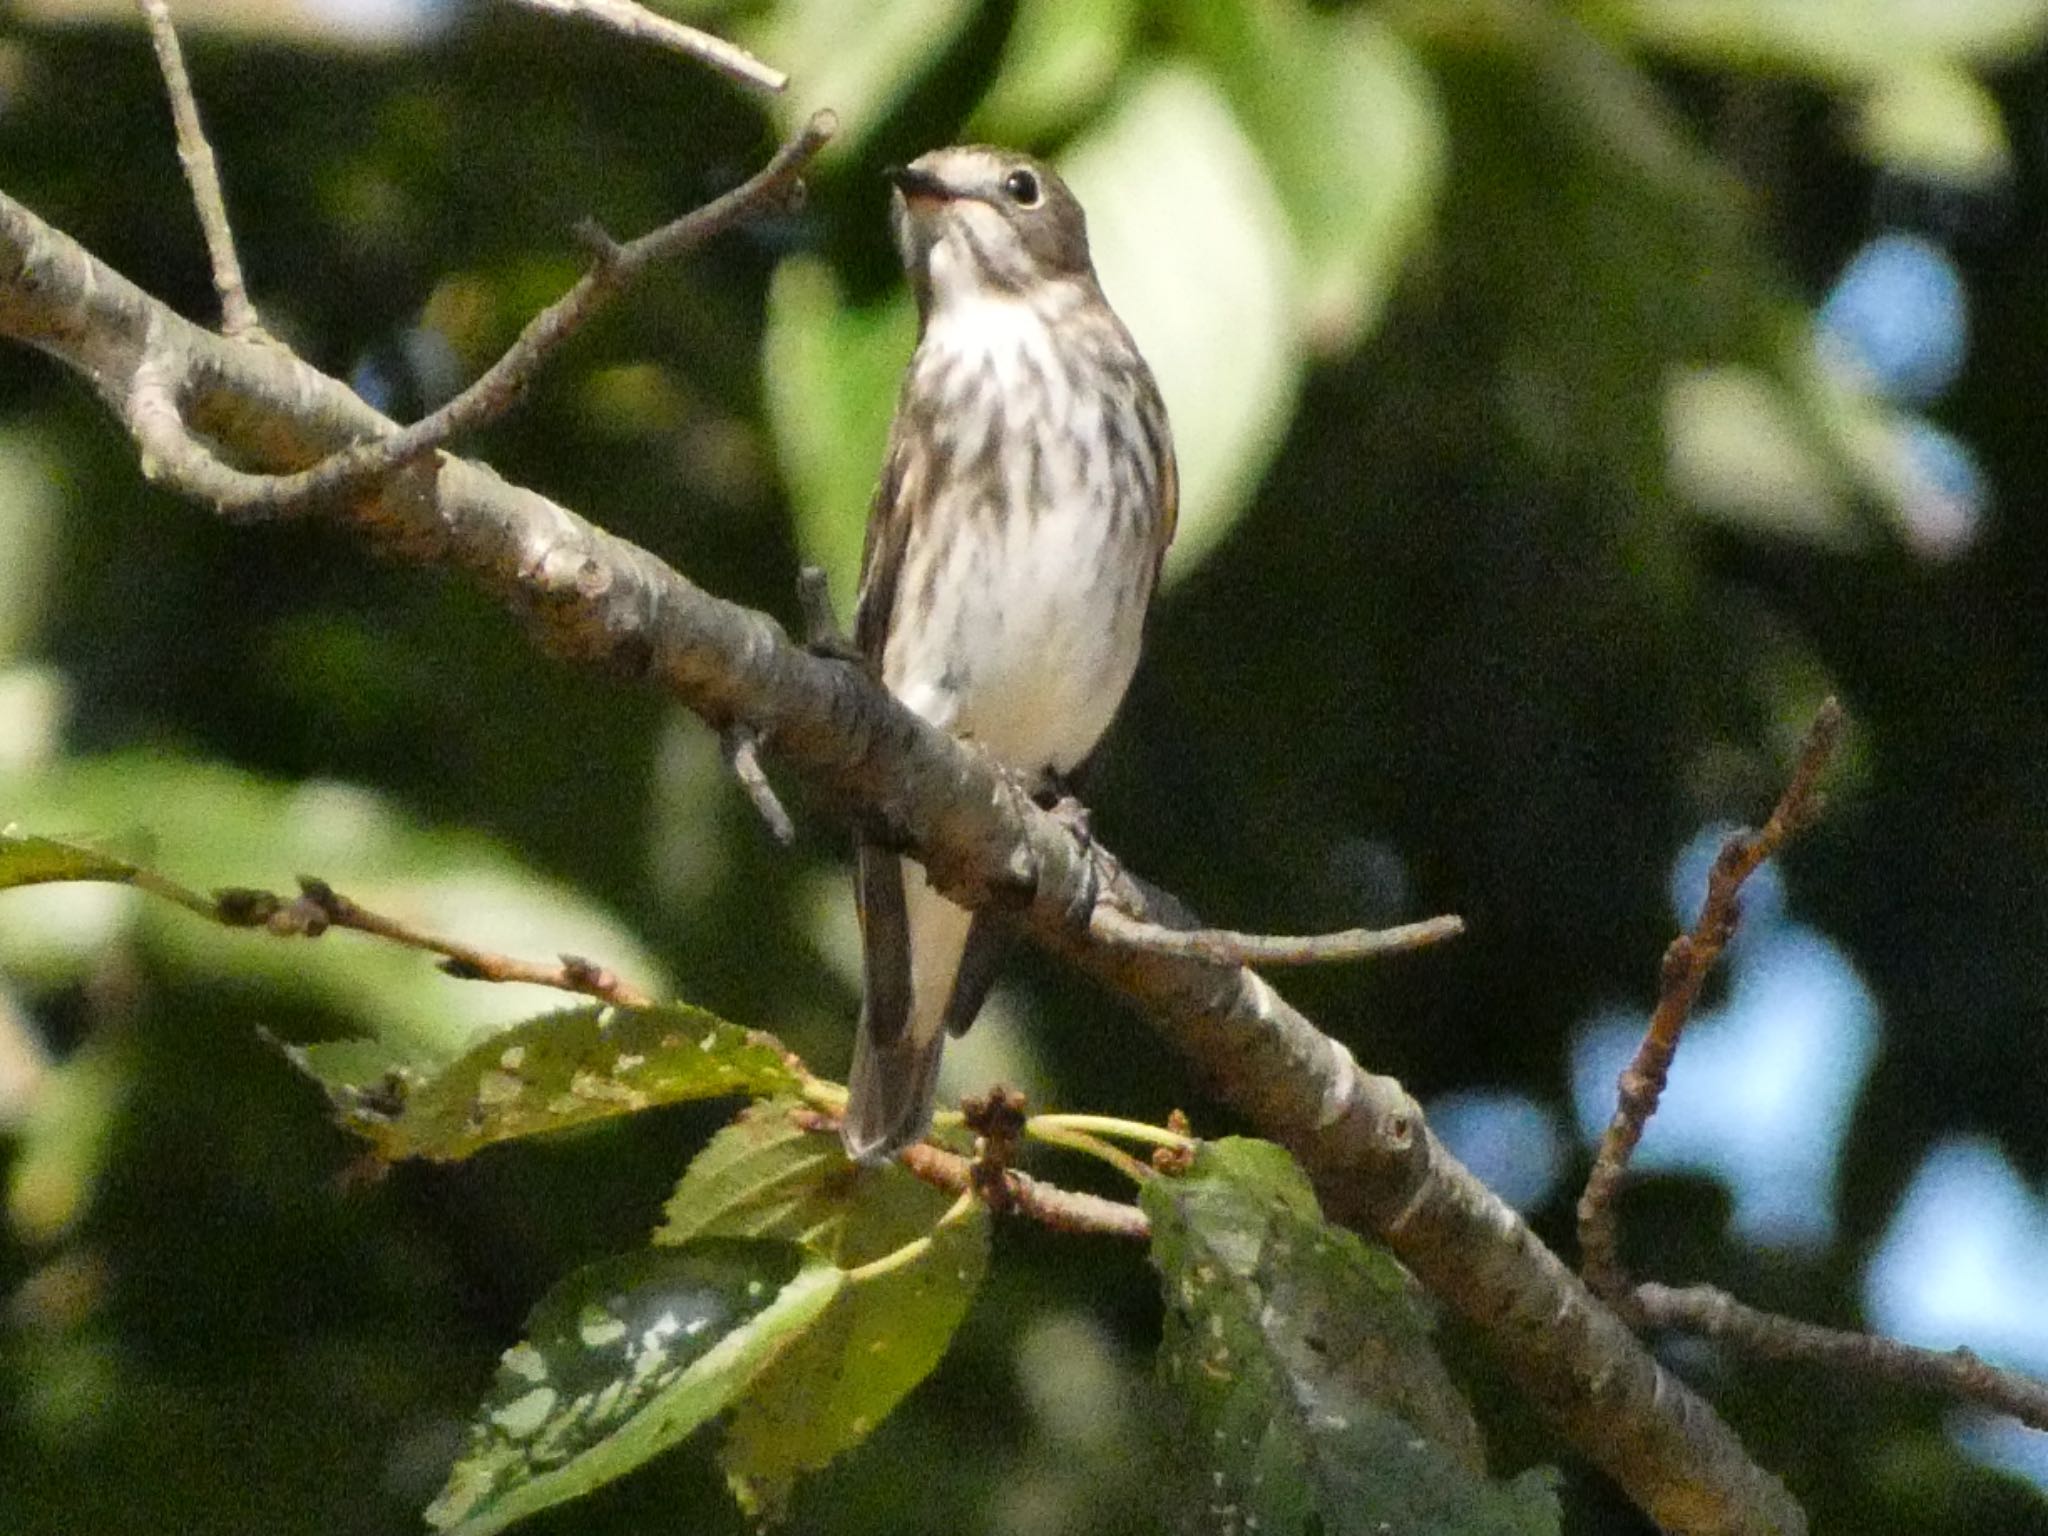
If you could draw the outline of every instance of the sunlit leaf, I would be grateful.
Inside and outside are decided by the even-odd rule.
[[[1016,146],[1039,144],[1087,117],[1107,91],[1133,40],[1139,13],[1137,0],[1020,0],[998,67],[996,79],[975,110],[967,136],[980,141]]]
[[[1600,0],[1583,8],[1600,25],[1621,27],[1641,40],[1701,63],[1747,68],[1797,69],[1831,81],[1849,83],[1888,75],[1903,65],[1947,60],[1984,65],[2013,60],[2048,38],[2048,0],[1779,0]]]
[[[841,622],[850,627],[862,540],[900,381],[915,339],[915,311],[906,289],[899,285],[885,301],[864,308],[844,304],[827,263],[800,257],[780,264],[770,290],[763,364],[768,408],[783,472],[791,484],[800,550],[829,573]]]
[[[775,1041],[683,1004],[641,1009],[599,1004],[547,1014],[490,1037],[435,1074],[416,1081],[403,1074],[366,1092],[362,1074],[371,1056],[361,1050],[335,1054],[316,1047],[293,1055],[328,1083],[349,1125],[370,1139],[385,1158],[460,1159],[492,1143],[568,1128],[661,1105],[711,1098],[788,1092],[799,1080]]]
[[[1328,352],[1348,345],[1376,322],[1399,270],[1428,225],[1442,177],[1446,148],[1441,110],[1431,78],[1404,41],[1368,12],[1319,15],[1300,1],[1226,0],[1174,9],[1173,17],[1208,62],[1274,179],[1300,255],[1300,291],[1295,308],[1312,346]]]
[[[1154,1180],[1142,1191],[1167,1307],[1161,1374],[1184,1404],[1204,1507],[1231,1509],[1237,1528],[1286,1533],[1536,1536],[1558,1530],[1559,1510],[1547,1473],[1530,1473],[1504,1485],[1486,1478],[1478,1431],[1429,1344],[1427,1325],[1402,1270],[1390,1257],[1322,1220],[1305,1179],[1284,1151],[1265,1143],[1229,1140],[1204,1145],[1187,1176]]]
[[[1857,137],[1866,155],[1878,165],[1926,180],[1979,186],[2001,180],[2011,170],[2011,152],[1999,104],[1985,86],[1963,69],[1934,65],[1903,70],[1877,83],[1866,96],[1857,115]]]
[[[334,782],[278,783],[220,765],[152,753],[66,761],[36,771],[0,776],[0,814],[22,827],[60,836],[91,857],[110,847],[196,893],[237,885],[294,894],[298,874],[316,875],[368,908],[507,953],[543,958],[565,951],[591,956],[657,993],[665,986],[660,968],[622,925],[581,895],[524,867],[498,844],[473,833],[423,829],[370,790]],[[102,885],[54,884],[0,898],[0,951],[12,969],[53,979],[90,974],[111,942],[127,942],[181,975],[259,981],[381,1041],[388,1059],[427,1070],[454,1058],[488,1030],[526,1017],[559,994],[543,988],[455,981],[417,952],[342,931],[311,940],[220,928],[170,905]]]
[[[918,76],[956,37],[975,9],[969,0],[781,0],[741,34],[748,47],[791,75],[791,87],[776,102],[786,127],[801,123],[820,107],[836,112],[841,129],[826,153],[845,154],[855,150],[889,113]]]
[[[1169,577],[1192,569],[1226,533],[1252,494],[1285,428],[1299,385],[1302,351],[1292,316],[1293,250],[1287,219],[1265,169],[1209,76],[1176,66],[1157,70],[1121,95],[1117,110],[1062,157],[1062,169],[1088,210],[1091,245],[1106,293],[1132,331],[1160,383],[1172,420],[1182,491],[1179,533],[1168,564]]]
[[[201,911],[210,911],[211,902],[129,861],[81,842],[49,838],[8,827],[0,829],[0,890],[34,885],[75,882],[135,885]]]
[[[831,1253],[831,1235],[844,1224],[859,1172],[847,1160],[836,1136],[812,1131],[793,1118],[799,1106],[785,1098],[751,1106],[713,1138],[692,1161],[666,1206],[664,1225],[655,1233],[655,1242],[682,1243],[706,1235],[780,1237]]]
[[[722,1456],[734,1491],[748,1509],[761,1514],[779,1511],[799,1473],[817,1469],[864,1439],[904,1396],[938,1364],[984,1277],[988,1254],[988,1218],[980,1203],[963,1199],[938,1221],[926,1239],[916,1239],[854,1271],[815,1326],[769,1367],[735,1409]],[[863,1176],[863,1182],[894,1183],[899,1197],[918,1181],[895,1165]],[[848,1230],[861,1224],[863,1211],[849,1212]],[[917,1184],[924,1198],[935,1192]]]
[[[680,1248],[655,1248],[589,1265],[552,1290],[533,1312],[523,1341],[507,1352],[447,1485],[426,1513],[430,1524],[460,1536],[484,1536],[536,1511],[605,1484],[677,1442],[732,1403],[764,1367],[815,1322],[845,1283],[844,1272],[781,1242],[715,1239]]]
[[[670,1201],[656,1243],[701,1241],[706,1235],[769,1236],[797,1241],[849,1271],[849,1281],[814,1327],[764,1374],[735,1412],[723,1455],[735,1492],[751,1511],[769,1514],[780,1508],[798,1474],[821,1467],[864,1438],[939,1361],[982,1280],[988,1256],[985,1210],[925,1185],[897,1164],[859,1170],[846,1159],[836,1134],[808,1126],[803,1109],[789,1100],[753,1105],[696,1157]]]

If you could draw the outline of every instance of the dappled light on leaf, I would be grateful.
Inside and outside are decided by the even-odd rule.
[[[608,1482],[674,1444],[728,1406],[769,1361],[815,1320],[845,1280],[841,1272],[786,1243],[717,1239],[682,1248],[655,1248],[593,1264],[558,1285],[534,1310],[523,1341],[507,1352],[444,1491],[426,1513],[430,1523],[457,1536],[486,1536],[522,1517]]]
[[[1188,1174],[1152,1180],[1140,1198],[1154,1225],[1153,1259],[1161,1274],[1167,1312],[1160,1371],[1187,1414],[1190,1491],[1220,1525],[1278,1533],[1434,1533],[1438,1536],[1538,1536],[1558,1530],[1558,1507],[1548,1474],[1532,1471],[1505,1485],[1487,1479],[1477,1427],[1430,1345],[1426,1318],[1406,1274],[1390,1256],[1322,1220],[1305,1178],[1283,1150],[1266,1143],[1232,1139],[1202,1145]]]
[[[385,1158],[460,1159],[493,1143],[554,1131],[672,1103],[788,1091],[798,1085],[798,1075],[774,1040],[681,1004],[648,1009],[601,1005],[547,1014],[488,1038],[438,1072],[415,1081],[401,1077],[385,1095],[363,1088],[364,1052],[342,1057],[316,1049],[294,1053],[300,1064],[330,1083],[345,1123],[368,1138]]]

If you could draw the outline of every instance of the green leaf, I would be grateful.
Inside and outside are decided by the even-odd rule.
[[[791,87],[775,103],[786,130],[796,127],[819,108],[829,107],[839,116],[840,130],[825,152],[829,156],[851,155],[896,106],[922,71],[955,40],[976,7],[968,0],[782,0],[743,33],[743,40],[757,55],[791,74]]]
[[[1224,0],[1172,12],[1185,35],[1215,72],[1271,175],[1286,211],[1300,259],[1296,320],[1317,352],[1339,351],[1375,325],[1402,267],[1430,224],[1448,151],[1433,79],[1406,43],[1377,18],[1361,10],[1321,16],[1298,0]]]
[[[735,1410],[721,1457],[736,1495],[750,1513],[772,1515],[783,1508],[798,1474],[819,1468],[860,1442],[940,1362],[986,1273],[989,1218],[980,1203],[963,1197],[941,1218],[926,1238],[917,1239],[853,1273],[816,1325],[768,1368]],[[879,1223],[868,1221],[862,1207],[876,1198],[857,1189],[846,1232],[893,1223],[911,1184],[927,1198],[934,1193],[896,1165],[860,1175],[885,1197]]]
[[[1160,1371],[1190,1416],[1187,1444],[1200,1448],[1202,1507],[1231,1509],[1238,1527],[1280,1533],[1533,1536],[1558,1530],[1559,1512],[1547,1473],[1533,1472],[1502,1485],[1486,1479],[1478,1431],[1429,1344],[1427,1323],[1404,1272],[1389,1256],[1322,1220],[1306,1180],[1285,1152],[1269,1144],[1236,1139],[1204,1144],[1187,1176],[1152,1180],[1140,1198],[1153,1223],[1153,1259],[1161,1273],[1167,1310]]]
[[[1210,76],[1190,68],[1158,68],[1121,96],[1117,110],[1062,157],[1061,169],[1088,210],[1091,248],[1105,290],[1156,374],[1170,414],[1181,476],[1180,526],[1167,568],[1169,580],[1194,568],[1227,532],[1248,502],[1287,425],[1300,382],[1302,350],[1291,310],[1294,253],[1287,218],[1263,165]],[[1199,211],[1199,238],[1173,238],[1168,232],[1187,229],[1191,210]]]
[[[1932,65],[1902,70],[1878,83],[1865,97],[1857,117],[1857,137],[1867,157],[1882,166],[1926,180],[1971,185],[1986,185],[2003,179],[2011,171],[2011,152],[2000,108],[1990,91],[1970,73],[1950,66]]]
[[[0,829],[0,889],[69,882],[128,884],[148,890],[203,914],[211,914],[213,903],[138,865],[82,843],[37,836],[10,826]]]
[[[299,874],[319,876],[366,907],[508,953],[547,955],[566,951],[593,956],[657,994],[666,984],[660,968],[623,925],[577,891],[538,876],[493,841],[471,833],[425,829],[365,788],[332,782],[280,783],[226,767],[158,753],[71,760],[30,772],[0,775],[0,815],[25,827],[91,833],[96,841],[146,850],[147,864],[174,874],[185,896],[232,885],[290,893]],[[23,974],[70,980],[92,973],[111,944],[126,943],[177,976],[259,982],[377,1039],[385,1062],[425,1073],[451,1060],[488,1031],[531,1016],[553,990],[452,980],[418,952],[340,931],[312,941],[220,927],[122,889],[77,884],[26,891],[0,898],[0,956]],[[20,849],[24,871],[43,861],[98,860],[104,873],[59,878],[107,880],[129,863],[73,842],[63,851]]]
[[[1627,31],[1640,40],[1697,63],[1755,69],[1797,70],[1831,82],[1854,83],[1889,75],[1902,66],[1948,61],[1986,65],[2016,60],[2048,37],[2048,0],[1748,0],[1600,0],[1583,8],[1590,21]]]
[[[995,80],[973,113],[967,136],[978,141],[1016,146],[1044,143],[1087,117],[1107,93],[1133,41],[1139,14],[1137,0],[1019,0]]]
[[[776,1041],[684,1004],[640,1009],[600,1004],[542,1015],[487,1039],[429,1078],[386,1083],[364,1092],[365,1057],[356,1051],[338,1060],[317,1047],[292,1053],[303,1066],[327,1083],[351,1128],[370,1138],[385,1158],[461,1159],[492,1143],[560,1130],[661,1105],[718,1097],[788,1092],[799,1083]]]
[[[776,1099],[751,1106],[720,1132],[694,1157],[666,1206],[666,1219],[653,1241],[678,1244],[708,1235],[780,1237],[832,1256],[834,1235],[843,1227],[859,1173],[845,1157],[837,1136],[812,1132],[793,1118],[800,1108],[793,1099]]]
[[[861,308],[844,304],[830,267],[818,258],[794,258],[779,265],[770,288],[763,359],[766,400],[781,467],[792,488],[799,549],[828,572],[841,621],[850,627],[863,536],[901,377],[914,345],[915,311],[907,290],[899,285],[887,300]]]
[[[845,1283],[844,1273],[786,1243],[717,1238],[681,1248],[658,1248],[599,1262],[571,1276],[542,1299],[529,1321],[524,1341],[508,1351],[472,1428],[469,1445],[425,1518],[453,1536],[485,1536],[527,1515],[611,1481],[682,1439],[728,1406],[769,1363],[819,1318]]]
[[[934,1190],[897,1165],[859,1170],[846,1159],[835,1134],[810,1129],[793,1100],[754,1105],[712,1140],[689,1167],[671,1200],[656,1243],[702,1241],[707,1235],[770,1236],[796,1241],[849,1270],[849,1281],[814,1327],[769,1369],[736,1409],[723,1456],[736,1496],[756,1514],[780,1511],[798,1474],[819,1468],[860,1441],[938,1364],[985,1275],[988,1219],[981,1205]]]

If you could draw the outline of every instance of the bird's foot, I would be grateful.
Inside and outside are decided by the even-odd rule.
[[[804,621],[804,649],[818,658],[865,666],[868,660],[851,638],[840,628],[831,598],[828,581],[822,567],[806,564],[799,571],[797,584],[799,602]]]

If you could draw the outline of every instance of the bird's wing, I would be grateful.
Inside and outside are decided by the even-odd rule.
[[[870,510],[864,544],[854,630],[855,643],[879,675],[915,509],[928,493],[927,452],[920,444],[922,435],[906,428],[900,413],[892,432],[880,479]]]
[[[900,858],[893,853],[857,839],[857,893],[863,945],[863,995],[862,1032],[878,1046],[894,1045],[907,1029],[912,998],[910,938]],[[854,633],[855,643],[879,678],[915,503],[927,484],[916,433],[904,431],[900,419],[893,432],[867,525]]]

